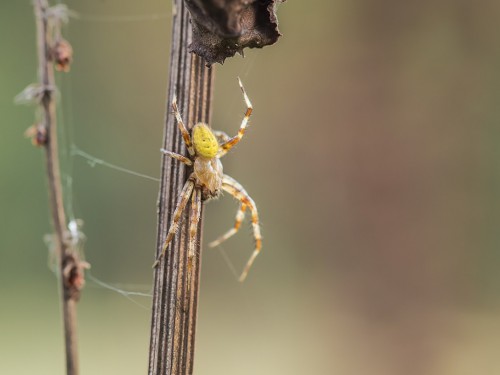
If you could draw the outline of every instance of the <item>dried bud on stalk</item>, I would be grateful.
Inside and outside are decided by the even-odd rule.
[[[31,139],[33,145],[39,147],[45,146],[48,142],[48,138],[47,131],[44,125],[40,123],[36,123],[38,124],[34,124],[30,127],[24,132],[24,136]]]
[[[51,53],[51,58],[55,64],[56,70],[65,72],[69,72],[73,56],[73,51],[72,47],[68,41],[64,39],[59,38],[52,48]]]
[[[80,296],[80,292],[83,288],[85,283],[85,270],[90,269],[90,264],[85,261],[79,259],[74,255],[70,253],[64,256],[63,261],[63,277],[64,283],[66,287],[65,292],[66,298],[71,299],[78,301]]]
[[[208,67],[216,62],[222,64],[227,57],[234,56],[236,52],[243,54],[243,49],[247,47],[252,48],[261,48],[275,43],[281,35],[278,29],[278,22],[276,14],[277,5],[285,0],[184,0],[191,15],[193,34],[193,42],[189,47],[191,51],[204,58]]]

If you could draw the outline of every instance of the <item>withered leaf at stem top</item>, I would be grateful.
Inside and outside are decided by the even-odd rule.
[[[276,14],[277,5],[285,0],[184,0],[191,16],[193,35],[193,41],[189,47],[190,51],[204,58],[208,67],[217,62],[222,64],[227,57],[234,56],[236,52],[243,54],[243,49],[247,47],[252,48],[261,48],[275,43],[281,35],[278,29],[278,22]]]

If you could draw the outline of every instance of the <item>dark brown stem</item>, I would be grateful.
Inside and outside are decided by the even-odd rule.
[[[185,375],[193,373],[193,362],[201,257],[200,250],[201,246],[202,220],[199,225],[196,251],[197,255],[192,266],[188,268],[188,242],[187,238],[189,207],[185,212],[182,223],[178,232],[155,271],[149,363],[149,374]],[[201,58],[188,52],[188,46],[193,38],[188,12],[182,0],[175,0],[171,52],[169,86],[167,94],[166,113],[163,147],[176,153],[187,154],[171,108],[171,102],[175,92],[179,108],[185,123],[190,128],[195,123],[200,121],[208,123],[210,112],[212,77],[212,71]],[[158,221],[157,250],[155,258],[160,254],[178,197],[187,177],[187,170],[184,164],[167,157],[163,157],[161,173],[161,181],[158,205]]]
[[[53,64],[50,58],[50,49],[53,42],[47,15],[48,4],[46,0],[35,0],[34,5],[37,29],[37,42],[39,66],[39,77],[43,92],[40,102],[43,114],[42,124],[48,137],[45,147],[46,153],[46,164],[49,192],[51,213],[54,232],[54,243],[58,264],[58,269],[61,291],[66,357],[66,369],[68,375],[78,375],[77,339],[76,330],[76,305],[79,295],[79,290],[83,284],[83,275],[81,271],[81,265],[77,253],[67,245],[66,217],[64,210],[58,153],[56,119],[56,111],[54,95],[55,91],[55,85]]]

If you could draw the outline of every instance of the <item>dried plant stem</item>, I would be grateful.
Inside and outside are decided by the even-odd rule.
[[[53,64],[48,56],[52,42],[49,27],[49,21],[46,16],[48,7],[47,0],[35,0],[34,5],[37,29],[37,42],[39,66],[39,77],[43,92],[40,102],[43,114],[42,123],[49,137],[45,146],[46,164],[50,201],[50,207],[54,232],[54,242],[58,264],[59,282],[60,282],[66,354],[66,369],[68,375],[78,375],[77,339],[76,330],[76,305],[79,295],[79,287],[83,284],[78,256],[67,244],[65,240],[66,232],[66,218],[64,210],[58,153],[56,119],[56,106],[54,97],[55,87]]]
[[[185,213],[177,235],[172,242],[155,272],[149,362],[149,374],[187,375],[193,373],[193,360],[200,271],[202,220],[200,220],[196,250],[197,256],[192,267],[188,269],[188,209]],[[185,154],[185,148],[171,109],[171,101],[175,92],[177,96],[178,105],[187,126],[191,127],[196,122],[208,122],[210,115],[210,105],[212,81],[212,70],[206,67],[202,59],[188,52],[188,46],[192,38],[188,12],[182,0],[175,0],[168,95],[166,107],[166,120],[163,147],[177,153]],[[177,200],[179,193],[187,178],[186,168],[183,164],[164,156],[161,169],[161,181],[158,205],[157,256],[161,251]]]

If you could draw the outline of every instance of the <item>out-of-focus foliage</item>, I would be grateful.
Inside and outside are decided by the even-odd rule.
[[[497,25],[500,6],[497,2],[356,0],[315,2],[288,1],[279,8],[280,30],[284,35],[275,46],[247,52],[245,60],[237,56],[216,67],[213,127],[234,134],[245,110],[235,77],[241,76],[255,109],[246,138],[224,160],[225,171],[241,182],[257,202],[263,222],[264,248],[244,285],[238,283],[218,250],[204,249],[195,370],[204,374],[419,374],[454,375],[499,373],[500,317],[499,313],[500,215],[500,48]],[[168,1],[69,1],[67,5],[81,14],[63,32],[75,50],[71,72],[58,79],[60,105],[59,122],[64,128],[63,172],[73,179],[72,196],[67,196],[76,217],[85,220],[86,254],[94,277],[130,291],[150,289],[155,240],[157,183],[68,156],[71,144],[108,162],[154,176],[158,175],[165,104],[170,28]],[[36,121],[33,108],[13,105],[13,97],[36,78],[35,27],[30,1],[0,1],[0,45],[4,46],[0,61],[1,171],[0,301],[2,308],[0,374],[63,374],[63,347],[55,278],[47,268],[48,251],[42,237],[50,231],[43,154],[22,135]],[[149,299],[138,299],[145,309],[89,280],[78,308],[82,374],[138,374],[146,370],[149,329]],[[205,206],[205,244],[231,226],[238,205],[229,196]],[[252,250],[251,232],[247,226],[222,247],[239,271]]]

